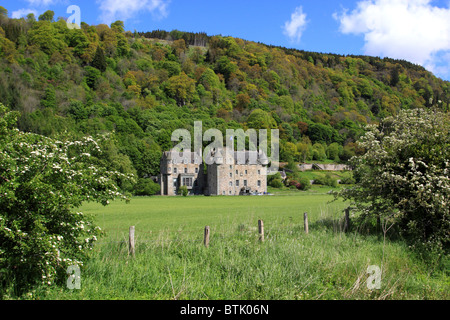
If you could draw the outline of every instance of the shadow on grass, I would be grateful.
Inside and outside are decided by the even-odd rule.
[[[377,219],[368,219],[354,218],[350,219],[348,226],[346,227],[345,217],[343,213],[342,218],[324,218],[311,223],[309,226],[310,230],[326,230],[331,231],[335,233],[340,233],[357,234],[363,236],[377,236],[381,241],[386,235],[386,239],[392,241],[401,240],[398,229],[395,225],[385,232],[384,231],[380,223],[375,220]]]

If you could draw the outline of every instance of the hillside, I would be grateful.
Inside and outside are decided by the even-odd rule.
[[[9,19],[6,10],[0,10],[0,101],[11,109],[20,111],[19,129],[50,136],[75,137],[88,134],[113,133],[103,146],[106,152],[104,161],[119,171],[137,173],[140,179],[158,174],[161,151],[171,148],[170,134],[177,128],[192,129],[194,121],[202,121],[204,130],[215,127],[223,131],[228,128],[279,128],[281,140],[280,153],[281,161],[331,160],[345,161],[358,152],[354,142],[363,131],[364,125],[377,122],[384,117],[395,114],[402,108],[431,107],[449,111],[450,83],[437,78],[423,68],[405,61],[364,56],[346,56],[309,52],[272,46],[236,38],[176,31],[129,32],[121,21],[114,22],[111,26],[82,24],[81,29],[68,29],[64,20],[54,21],[53,13],[48,11],[37,19],[31,14],[25,19]],[[133,191],[137,186],[122,186]]]

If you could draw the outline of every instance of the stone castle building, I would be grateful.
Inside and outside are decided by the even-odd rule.
[[[173,196],[178,194],[178,191],[181,186],[186,186],[190,194],[195,195],[241,195],[255,193],[267,193],[267,168],[269,161],[265,154],[254,151],[234,151],[229,154],[224,152],[224,157],[216,157],[214,163],[210,164],[205,164],[200,154],[196,152],[192,152],[180,153],[179,159],[174,159],[171,152],[164,152],[160,164],[160,175],[159,179],[161,188],[161,195]]]

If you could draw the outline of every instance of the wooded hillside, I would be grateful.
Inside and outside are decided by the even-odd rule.
[[[309,52],[272,46],[236,38],[178,31],[126,32],[123,22],[117,21],[110,26],[81,24],[81,29],[69,29],[63,19],[56,20],[51,10],[36,18],[33,14],[21,19],[8,19],[6,9],[0,7],[0,101],[11,109],[21,111],[18,129],[61,138],[111,133],[110,139],[104,140],[105,159],[101,159],[120,172],[137,173],[143,186],[143,178],[158,174],[161,152],[171,147],[170,135],[177,128],[192,129],[194,121],[202,121],[204,130],[215,127],[221,130],[243,128],[278,128],[281,137],[280,155],[282,161],[326,160],[345,161],[358,152],[355,143],[367,123],[374,123],[405,108],[432,107],[448,111],[450,99],[450,83],[437,78],[423,68],[405,61],[364,56],[346,56]],[[139,186],[123,186],[123,188],[136,191]]]

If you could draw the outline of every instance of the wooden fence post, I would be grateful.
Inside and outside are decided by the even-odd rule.
[[[264,242],[264,225],[263,220],[258,220],[259,237],[259,241],[261,242]]]
[[[135,226],[131,226],[129,229],[129,254],[131,254],[134,258],[135,254]]]
[[[344,232],[348,232],[350,223],[350,216],[349,218],[350,207],[349,207],[345,209],[344,226]]]
[[[308,215],[306,211],[304,214],[304,229],[306,234],[310,233],[309,232],[308,217]]]
[[[210,227],[208,226],[206,226],[204,230],[204,243],[205,247],[209,248],[210,236]]]

